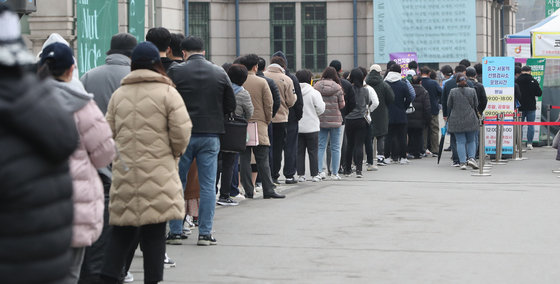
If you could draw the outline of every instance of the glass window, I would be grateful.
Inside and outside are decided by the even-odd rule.
[[[315,72],[321,72],[326,66],[327,57],[326,50],[327,50],[326,43],[327,34],[326,33],[326,2],[316,2],[314,3],[302,3],[302,50],[303,68],[309,69]]]
[[[190,35],[200,37],[204,42],[204,46],[206,54],[206,58],[209,59],[210,57],[210,27],[209,22],[210,18],[209,11],[209,2],[189,2],[189,11],[188,15],[189,19],[189,31]]]
[[[270,3],[270,11],[271,37],[271,55],[277,51],[283,51],[288,62],[288,68],[295,69],[296,64],[295,57],[295,3]]]

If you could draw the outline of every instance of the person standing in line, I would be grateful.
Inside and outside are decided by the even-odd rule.
[[[236,98],[236,103],[235,116],[249,120],[253,114],[253,107],[250,94],[242,87],[246,80],[248,75],[247,69],[244,65],[238,64],[233,64],[228,68],[227,73],[232,83],[233,90]],[[230,193],[232,179],[234,175],[238,175],[238,171],[234,171],[236,159],[239,153],[227,152],[222,151],[222,173],[219,197],[217,204],[224,206],[235,206],[239,204],[231,198]]]
[[[484,86],[479,82],[478,82],[476,78],[478,77],[477,74],[476,69],[472,67],[468,67],[465,74],[466,74],[468,80],[473,86],[476,92],[478,103],[477,110],[478,114],[482,115],[487,105],[487,97]]]
[[[42,52],[39,67],[40,76],[50,75],[54,78],[49,80],[57,90],[56,97],[67,111],[74,114],[74,118],[79,135],[79,146],[70,158],[70,168],[73,184],[74,215],[72,245],[72,263],[69,274],[61,283],[74,283],[78,282],[86,247],[92,245],[99,237],[103,228],[104,202],[103,185],[96,169],[108,166],[115,156],[115,143],[112,138],[112,133],[108,123],[93,99],[93,95],[86,92],[81,83],[73,81],[74,61],[71,48],[64,44],[57,42],[45,47]]]
[[[171,34],[166,28],[162,27],[155,27],[150,29],[149,29],[146,35],[146,41],[152,42],[158,49],[160,56],[161,61],[163,66],[166,71],[172,66],[178,64],[171,59],[172,58],[167,57],[169,53],[172,53],[170,49]]]
[[[341,127],[343,119],[341,112],[345,105],[343,93],[339,77],[336,71],[333,67],[327,67],[324,71],[319,82],[315,83],[313,87],[320,92],[325,103],[325,111],[320,117],[319,147],[318,158],[318,168],[323,170],[323,161],[328,142],[330,142],[331,158],[331,179],[336,180],[341,180],[338,172],[340,165],[340,156],[342,137]],[[327,177],[325,172],[320,173],[321,178]]]
[[[394,102],[388,106],[389,114],[388,139],[385,148],[386,163],[396,162],[400,162],[400,164],[408,164],[409,162],[406,155],[407,125],[407,119],[406,110],[412,101],[407,84],[401,80],[401,67],[397,64],[393,64],[389,70],[385,80],[391,87],[395,96]]]
[[[387,107],[393,103],[395,97],[391,86],[384,81],[381,75],[382,69],[378,64],[375,64],[370,67],[370,72],[366,78],[366,83],[373,87],[378,97],[379,105],[371,112],[372,122],[372,136],[377,138],[377,153],[367,153],[368,171],[370,164],[373,169],[373,159],[378,158],[378,165],[384,166],[387,165],[384,160],[385,160],[384,152],[385,146],[385,138],[388,133],[389,113]],[[377,154],[377,158],[373,156]]]
[[[280,107],[281,103],[280,93],[278,87],[274,81],[274,80],[270,78],[265,76],[264,73],[266,66],[266,61],[263,57],[259,57],[258,65],[258,69],[256,73],[257,76],[265,79],[267,82],[271,91],[271,93],[273,97],[273,111],[272,118],[273,116],[273,119],[277,112]],[[270,127],[269,132],[270,135],[272,130],[272,129]]]
[[[304,101],[303,118],[299,121],[298,154],[298,159],[297,163],[298,169],[298,182],[306,182],[305,171],[305,154],[307,149],[309,159],[310,171],[313,182],[317,182],[322,180],[318,173],[319,173],[318,162],[318,144],[320,125],[319,115],[321,115],[325,110],[325,104],[320,93],[311,86],[312,77],[313,75],[311,71],[304,69],[296,72],[296,76],[299,82],[302,92],[302,96]]]
[[[275,117],[272,119],[273,137],[272,145],[273,157],[271,165],[272,172],[271,172],[273,181],[275,184],[279,184],[278,179],[280,175],[280,169],[282,165],[282,154],[286,140],[287,130],[287,126],[289,115],[289,110],[295,103],[297,99],[294,87],[293,82],[289,77],[285,75],[286,63],[283,58],[279,56],[276,56],[271,59],[271,64],[264,73],[264,75],[274,80],[279,89],[281,97],[281,105]],[[286,178],[286,184],[292,184],[296,182],[294,178]]]
[[[407,125],[408,129],[408,158],[421,159],[425,152],[424,146],[423,131],[430,123],[432,119],[430,97],[428,92],[421,84],[421,78],[418,76],[412,76],[412,84],[416,93],[416,98],[412,103],[415,109],[414,112],[407,115],[408,123]]]
[[[126,33],[120,33],[113,36],[111,40],[110,50],[107,51],[106,64],[92,69],[84,74],[80,79],[86,91],[93,94],[94,100],[104,116],[107,110],[108,104],[113,93],[121,84],[121,80],[130,73],[130,67],[132,51],[137,44],[136,38],[130,34]],[[103,260],[110,237],[111,233],[111,226],[109,226],[109,196],[112,177],[111,166],[103,168],[97,170],[104,187],[105,206],[104,213],[104,226],[100,238],[90,246],[86,248],[84,259],[80,275],[80,284],[92,283],[98,283],[103,265]]]
[[[521,93],[521,97],[519,101],[520,105],[519,109],[522,113],[522,121],[534,122],[536,115],[536,97],[542,96],[542,91],[538,82],[531,74],[531,66],[522,66],[521,73],[517,79],[515,80],[519,87]],[[527,128],[527,149],[532,151],[533,147],[532,143],[534,135],[534,126],[530,124]]]
[[[192,162],[196,158],[200,188],[199,229],[198,245],[206,246],[218,244],[211,234],[216,201],[215,189],[218,157],[220,146],[219,135],[225,133],[224,122],[224,115],[233,112],[236,107],[235,97],[229,78],[223,69],[205,59],[204,42],[198,37],[190,36],[181,42],[185,62],[171,67],[168,71],[169,76],[175,84],[184,101],[193,123],[192,136],[186,151],[182,156],[179,163],[179,174],[184,188],[186,184],[186,179]]]
[[[448,131],[455,134],[456,139],[458,156],[461,170],[467,170],[467,165],[475,169],[479,169],[475,159],[476,149],[476,143],[475,139],[478,126],[478,118],[476,113],[478,104],[477,98],[475,90],[467,86],[467,77],[463,74],[455,74],[457,88],[453,88],[450,93],[447,103],[448,117]]]
[[[435,72],[426,66],[423,66],[420,71],[421,75],[421,83],[424,88],[428,91],[430,103],[431,117],[429,124],[425,127],[424,132],[424,148],[426,148],[426,155],[438,156],[439,134],[440,129],[439,124],[440,101],[442,94],[442,89],[440,85],[434,80],[430,78],[431,73]]]
[[[268,134],[268,126],[272,120],[272,112],[273,98],[266,80],[256,75],[259,58],[256,54],[249,54],[238,60],[241,64],[245,65],[248,70],[248,75],[243,87],[249,92],[254,110],[251,118],[248,122],[256,122],[258,133],[259,146],[248,146],[245,151],[240,154],[240,169],[241,181],[247,198],[253,198],[254,194],[254,186],[252,178],[251,161],[251,154],[254,154],[259,175],[260,175],[263,189],[263,199],[278,199],[285,198],[285,196],[274,191],[275,187],[273,183],[270,171],[269,156],[269,152],[270,144]]]
[[[369,123],[365,117],[378,105],[373,103],[375,94],[369,92],[367,88],[364,88],[364,82],[365,74],[360,68],[356,68],[351,71],[349,79],[353,86],[356,102],[356,107],[345,117],[346,123],[345,131],[346,133],[348,142],[345,165],[345,174],[347,177],[351,175],[352,161],[353,160],[356,167],[356,178],[362,178],[363,152],[364,143],[368,130]]]
[[[184,62],[183,57],[183,56],[180,44],[185,38],[184,34],[178,33],[171,33],[171,39],[170,41],[169,48],[166,53],[167,58],[171,59],[173,61],[178,64],[182,63]]]
[[[67,277],[72,261],[72,254],[70,246],[72,241],[72,224],[74,212],[72,198],[72,179],[69,166],[69,158],[75,151],[79,143],[79,136],[72,114],[64,109],[55,96],[58,95],[52,85],[38,79],[35,75],[24,70],[36,61],[25,45],[20,33],[19,17],[4,4],[0,4],[0,55],[0,96],[0,156],[0,187],[2,191],[0,217],[2,229],[0,233],[0,246],[2,250],[0,257],[0,278],[3,283],[52,284],[59,284]]]
[[[120,157],[113,163],[113,182],[111,187],[110,212],[110,223],[113,227],[111,238],[106,254],[102,275],[103,283],[120,283],[120,277],[128,254],[138,244],[130,241],[138,234],[143,253],[144,263],[144,283],[157,283],[163,280],[163,272],[165,253],[165,234],[167,221],[184,218],[184,203],[180,179],[178,175],[177,160],[185,150],[189,141],[192,125],[183,101],[181,97],[166,74],[160,59],[158,49],[150,42],[142,42],[133,50],[131,60],[131,73],[122,80],[122,86],[114,92],[109,103],[107,114],[107,120],[113,131],[117,146],[120,150]]]
[[[364,147],[366,155],[366,161],[370,156],[373,160],[373,140],[374,139],[373,132],[373,125],[370,121],[367,126],[367,131],[365,137],[364,143]],[[375,89],[369,85],[364,81],[363,86],[368,92],[369,97],[371,101],[369,114],[369,118],[371,119],[371,113],[377,108],[379,104],[379,100]],[[367,171],[374,171],[379,168],[373,166],[373,162],[372,160],[372,164],[367,163]],[[363,67],[359,67],[363,74],[365,79],[368,75],[368,71]]]

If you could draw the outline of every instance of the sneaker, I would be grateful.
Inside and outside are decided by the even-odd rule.
[[[217,243],[216,239],[213,238],[212,235],[199,235],[197,245],[199,246],[203,246],[216,245]]]
[[[460,165],[460,169],[462,170],[466,170],[467,168],[467,167],[466,163],[464,163]]]
[[[134,281],[134,278],[132,273],[128,272],[127,273],[125,277],[123,282],[126,283],[130,283]]]
[[[347,177],[350,177],[352,174],[352,172],[346,172],[343,174]]]
[[[217,204],[224,206],[237,206],[238,204],[239,203],[235,201],[230,197],[226,197],[228,198],[219,198],[217,202]]]
[[[306,177],[304,176],[299,176],[298,181],[300,183],[305,182],[306,181]]]
[[[452,164],[453,167],[459,167],[460,165],[460,163],[459,162],[455,162],[455,160]]]
[[[362,177],[362,172],[360,171],[356,171],[356,178],[362,178],[363,176]]]
[[[527,150],[533,150],[533,145],[531,144],[527,144]]]
[[[166,239],[166,244],[173,245],[182,245],[182,241],[183,239],[182,234],[175,234],[169,233]],[[188,239],[188,236],[187,237]]]
[[[380,160],[378,157],[378,160],[377,165],[380,166],[386,166],[388,165],[386,161],[385,162],[385,158],[381,158]]]
[[[429,156],[427,155],[432,155],[433,154],[430,150],[426,149],[425,154],[425,155]]]
[[[434,157],[439,157],[439,154],[437,153],[432,153],[431,156]]]
[[[341,177],[337,174],[338,175],[333,175],[329,176],[331,177],[331,180],[336,181],[340,181],[341,179]]]
[[[472,158],[468,159],[467,162],[468,166],[469,166],[474,169],[478,169],[479,167],[476,161]]]
[[[316,176],[312,178],[313,183],[314,182],[318,182],[322,181],[322,178],[318,176]]]
[[[286,178],[285,181],[286,184],[297,184],[298,181],[294,179],[296,178],[291,177],[293,178]]]
[[[378,167],[374,165],[370,164],[368,164],[366,170],[369,171],[377,171],[378,169]]]
[[[325,180],[327,176],[325,172],[320,172],[319,175],[320,178],[324,180]]]
[[[279,185],[280,184],[277,178],[272,178],[272,182],[277,185]]]
[[[390,164],[394,163],[393,162],[392,158],[388,157],[390,158],[385,158],[383,161],[383,163],[387,164],[386,165]]]
[[[402,166],[403,165],[409,164],[409,160],[406,158],[401,158],[399,162]]]
[[[176,267],[176,263],[171,259],[168,256],[166,252],[165,254],[164,263],[164,267],[167,268]]]
[[[242,194],[238,194],[238,195],[231,197],[234,201],[238,202],[244,200],[245,200],[245,196]]]
[[[182,235],[186,235],[187,236],[192,234],[192,230],[188,227],[184,226],[183,228]]]
[[[189,228],[194,228],[195,226],[195,225],[192,220],[192,216],[187,215],[184,221],[186,227],[187,225],[188,227]]]

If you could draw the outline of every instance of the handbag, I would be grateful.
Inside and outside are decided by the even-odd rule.
[[[225,125],[225,134],[220,136],[220,150],[224,152],[240,152],[245,151],[246,147],[247,128],[248,124],[244,118],[238,117],[232,114],[225,115],[224,127]]]
[[[259,141],[258,128],[257,122],[249,122],[247,126],[247,139],[246,146],[257,146],[259,145]]]

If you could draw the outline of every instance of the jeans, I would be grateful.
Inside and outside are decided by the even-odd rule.
[[[279,174],[282,163],[282,154],[286,140],[287,128],[287,123],[272,123],[273,134],[272,145],[271,144],[272,150],[272,156],[273,158],[271,162],[271,174],[272,178],[277,179],[279,178],[280,174]]]
[[[200,187],[199,227],[199,235],[207,235],[211,234],[216,201],[216,195],[215,190],[218,156],[220,148],[220,142],[218,137],[196,136],[195,133],[191,138],[185,154],[180,158],[179,165],[179,173],[184,190],[186,185],[188,172],[193,161],[196,157]],[[182,231],[182,219],[181,221],[174,224],[170,221],[170,231],[175,234],[180,234]],[[175,227],[179,224],[179,228]]]
[[[341,145],[342,140],[341,133],[341,128],[321,128],[319,134],[319,141],[318,164],[318,168],[321,169],[323,168],[323,161],[327,144],[328,139],[330,143],[331,153],[331,173],[337,176],[340,165]]]
[[[310,172],[312,177],[317,176],[319,171],[318,164],[318,142],[319,132],[314,132],[310,133],[298,133],[298,149],[297,153],[298,155],[297,168],[297,172],[299,176],[305,176],[305,155],[307,150],[309,158]]]
[[[476,150],[476,131],[472,131],[468,132],[460,132],[454,133],[456,141],[456,145],[459,161],[461,164],[466,163],[467,159],[475,158]]]
[[[293,178],[296,172],[297,168],[298,146],[298,121],[293,122],[287,122],[287,133],[285,141],[284,150],[284,156],[283,175],[287,178]]]
[[[450,133],[450,145],[452,152],[452,161],[455,163],[460,162],[458,155],[457,148],[456,138],[455,133]]]
[[[522,121],[534,122],[536,117],[536,111],[534,110],[530,111],[522,111]],[[527,143],[531,145],[534,137],[534,126],[532,125],[528,125],[527,128]]]
[[[364,118],[357,119],[346,119],[345,129],[347,140],[346,158],[344,170],[346,174],[352,173],[352,159],[356,167],[356,172],[361,172],[363,164],[363,150],[364,142],[369,126],[367,122]]]

